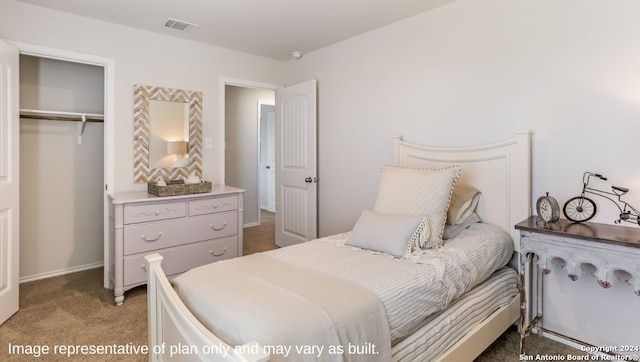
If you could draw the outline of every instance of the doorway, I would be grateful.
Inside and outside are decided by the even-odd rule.
[[[243,255],[269,250],[275,247],[275,102],[275,90],[231,85],[225,85],[224,119],[225,159],[224,183],[245,189],[243,210],[244,228]]]
[[[20,58],[20,210],[21,215],[20,240],[20,282],[26,282],[103,266],[103,239],[104,212],[102,207],[95,207],[103,204],[104,164],[104,67],[22,54]]]
[[[93,250],[87,251],[82,244],[75,250],[67,255],[69,259],[68,264],[61,267],[52,266],[47,270],[35,273],[27,278],[20,278],[21,282],[31,280],[46,278],[92,268],[97,268],[109,263],[108,244],[109,237],[108,210],[108,204],[107,193],[112,191],[114,183],[114,152],[115,148],[113,116],[115,108],[114,96],[115,78],[115,68],[114,59],[17,42],[9,42],[18,49],[20,57],[31,57],[49,62],[53,62],[64,67],[72,67],[77,66],[84,69],[94,69],[102,79],[99,99],[96,101],[101,109],[101,114],[94,114],[85,108],[80,112],[69,112],[73,110],[81,110],[75,106],[65,109],[65,113],[79,113],[86,115],[87,123],[73,121],[72,128],[76,130],[73,141],[77,147],[87,146],[98,147],[93,159],[101,170],[97,171],[100,175],[93,183],[95,195],[92,205],[95,213],[103,212],[100,221],[94,221],[94,228],[95,242],[92,246]],[[70,205],[76,205],[78,201],[84,197],[84,193],[76,193],[73,199],[67,199],[60,207],[64,208]],[[84,253],[94,253],[96,261],[70,261]],[[30,225],[35,221],[29,217],[22,217],[19,224]],[[65,156],[74,158],[74,163],[88,155],[79,153],[74,156]],[[78,101],[70,101],[70,92],[62,95],[67,97],[66,104],[74,104]],[[93,124],[91,116],[101,116],[101,122]],[[104,274],[103,285],[106,289],[109,284],[108,275]],[[79,237],[81,232],[74,230],[74,238]],[[85,185],[75,184],[78,189],[82,190]],[[20,92],[22,96],[24,86],[20,84]],[[46,184],[44,189],[50,192],[56,192],[48,188]],[[58,173],[49,177],[62,177]],[[83,80],[79,79],[75,83],[82,84]],[[82,226],[76,225],[74,227],[79,230]],[[68,219],[67,224],[74,222]],[[76,118],[77,114],[70,115]],[[65,155],[58,157],[64,159]],[[65,123],[60,121],[61,126]]]
[[[240,114],[248,109],[256,109],[256,98],[249,101],[249,108],[242,107],[237,99],[244,97],[234,97],[233,92],[243,94],[251,89],[273,91],[274,101],[277,96],[275,115],[275,159],[281,162],[276,162],[275,178],[276,200],[275,231],[274,240],[281,247],[317,238],[317,123],[316,80],[309,80],[286,87],[227,79],[221,79],[221,128],[220,147],[221,183],[245,188],[244,208],[245,222],[244,227],[256,225],[260,222],[259,185],[259,165],[258,128],[253,120],[257,119],[255,113],[247,117],[233,114],[237,110]],[[246,176],[234,168],[242,168],[249,170]],[[247,154],[252,161],[247,161],[237,155]],[[247,119],[252,120],[250,125],[242,126]]]
[[[268,129],[263,129],[263,125],[268,126],[270,116],[273,120],[273,132],[275,132],[275,90],[278,86],[259,86],[234,83],[224,85],[224,183],[233,186],[245,189],[244,200],[244,228],[260,225],[266,212],[275,214],[275,206],[268,212],[265,204],[270,196],[266,195],[269,170],[275,171],[273,166],[269,166],[267,156],[268,141],[263,139],[264,135],[268,133]],[[267,214],[267,221],[275,219]],[[271,184],[275,187],[275,176]]]

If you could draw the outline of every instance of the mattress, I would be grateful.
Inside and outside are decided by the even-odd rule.
[[[392,346],[392,361],[431,361],[452,346],[469,332],[478,324],[482,322],[498,309],[505,306],[518,297],[519,285],[517,272],[509,267],[504,267],[496,272],[488,279],[477,286],[457,300],[444,311],[430,317],[406,338]]]
[[[451,303],[476,286],[509,261],[513,251],[512,240],[507,234],[487,224],[478,223],[461,232],[456,238],[449,240],[440,249],[420,251],[409,258],[399,258],[346,245],[349,233],[335,235],[288,247],[266,252],[269,257],[294,266],[302,267],[349,282],[367,289],[380,298],[387,316],[391,344],[394,345],[417,330],[431,316],[447,308]],[[231,259],[196,268],[198,272],[188,272],[174,279],[173,283],[184,302],[205,326],[215,323],[215,315],[207,307],[206,297],[196,290],[215,290],[216,285],[201,275],[215,275],[219,264],[234,263]],[[197,286],[184,293],[186,285]],[[191,280],[195,274],[200,275],[197,281]],[[191,306],[199,306],[195,311]]]

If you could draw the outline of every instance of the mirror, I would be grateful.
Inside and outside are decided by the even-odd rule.
[[[142,182],[155,181],[162,179],[166,181],[180,179],[187,177],[192,174],[202,177],[202,93],[193,91],[140,85],[134,85],[134,182]]]
[[[187,164],[181,160],[187,161],[188,154],[184,154],[189,148],[184,146],[184,150],[179,150],[172,146],[175,142],[184,141],[188,142],[189,138],[188,129],[188,119],[189,109],[187,103],[163,101],[157,100],[149,100],[150,133],[149,152],[149,163],[152,168],[160,168],[183,167]]]

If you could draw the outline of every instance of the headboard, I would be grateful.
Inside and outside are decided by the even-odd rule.
[[[514,241],[515,251],[519,250],[519,233],[514,229],[514,225],[530,216],[531,212],[530,180],[530,132],[520,132],[513,138],[503,141],[485,145],[457,148],[449,148],[422,146],[404,141],[401,136],[394,137],[393,146],[394,164],[398,166],[418,168],[437,168],[450,165],[459,165],[462,170],[458,183],[474,186],[482,192],[476,211],[483,222],[497,226],[509,233]]]

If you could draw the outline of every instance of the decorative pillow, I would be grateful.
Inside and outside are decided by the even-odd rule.
[[[409,251],[409,245],[411,237],[416,231],[423,218],[422,216],[392,216],[377,214],[367,210],[364,210],[354,227],[349,238],[345,244],[354,246],[369,250],[381,252],[399,257],[404,257]]]
[[[453,225],[463,223],[474,211],[477,205],[480,195],[480,191],[470,185],[456,184],[453,190],[450,203],[447,212],[447,219],[446,223]]]
[[[406,168],[391,166],[384,166],[381,171],[379,190],[373,211],[384,215],[407,216],[423,216],[424,218],[418,229],[411,247],[411,251],[419,249],[438,247],[442,242],[442,235],[446,219],[447,211],[453,187],[460,173],[460,169],[457,165],[439,169],[424,169]]]
[[[463,222],[455,225],[450,224],[446,224],[444,228],[443,236],[443,240],[453,239],[465,229],[471,225],[477,223],[481,221],[477,214],[472,212]]]

